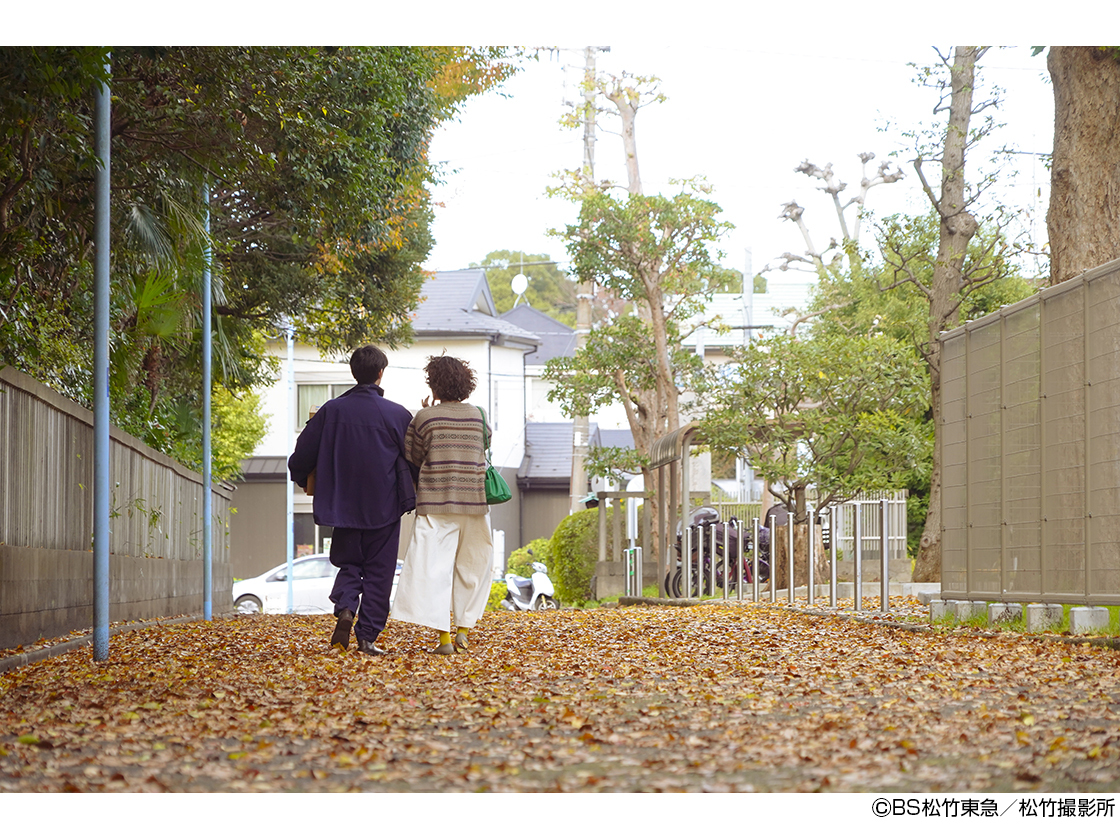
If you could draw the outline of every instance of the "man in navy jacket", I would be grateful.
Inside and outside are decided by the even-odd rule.
[[[357,386],[323,405],[308,422],[298,439],[288,465],[292,480],[306,489],[309,476],[314,475],[313,513],[316,524],[333,528],[330,553],[331,563],[339,568],[330,598],[335,605],[336,626],[331,638],[332,646],[346,650],[355,614],[359,614],[354,632],[360,652],[373,655],[386,653],[374,643],[387,621],[392,583],[396,567],[401,515],[415,508],[415,493],[412,475],[404,455],[404,437],[412,417],[407,408],[385,399],[379,384],[388,362],[384,353],[370,344],[356,349],[349,363]]]

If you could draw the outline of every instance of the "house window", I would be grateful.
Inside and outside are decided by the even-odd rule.
[[[298,385],[297,415],[296,430],[302,430],[310,416],[313,408],[317,409],[329,400],[341,395],[353,387],[353,383],[346,384],[304,384]]]

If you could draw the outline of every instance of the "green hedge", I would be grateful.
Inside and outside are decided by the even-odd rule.
[[[494,610],[505,609],[500,605],[507,592],[507,586],[504,580],[492,582],[490,591],[485,610]]]
[[[507,572],[523,577],[532,577],[532,562],[539,561],[549,565],[550,561],[550,540],[546,538],[538,538],[526,545],[514,550],[510,555],[507,561]]]
[[[556,595],[562,602],[581,603],[594,599],[590,581],[594,575],[599,556],[598,509],[589,509],[569,515],[557,527],[550,542],[550,561],[547,566],[556,590]],[[614,513],[614,508],[607,510],[606,525],[609,535]]]

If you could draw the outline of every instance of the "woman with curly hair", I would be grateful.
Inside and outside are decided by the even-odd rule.
[[[489,512],[484,485],[487,466],[484,441],[490,434],[482,410],[465,402],[476,386],[475,374],[463,360],[448,356],[430,357],[424,370],[434,403],[424,399],[422,408],[413,418],[405,436],[405,458],[419,469],[416,504],[416,521],[392,609],[392,618],[439,630],[439,641],[432,653],[444,655],[467,650],[467,634],[484,611],[490,590],[493,551]],[[452,622],[457,630],[452,641]]]

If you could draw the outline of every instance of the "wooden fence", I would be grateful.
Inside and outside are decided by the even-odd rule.
[[[93,626],[93,413],[10,367],[0,370],[0,650]],[[203,605],[202,477],[117,429],[110,430],[110,622],[202,612]],[[212,561],[214,613],[231,610],[228,526],[232,487],[216,482],[212,488],[213,534]]]

